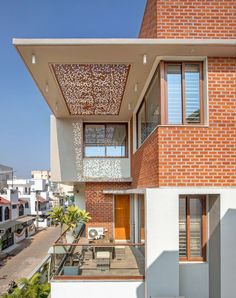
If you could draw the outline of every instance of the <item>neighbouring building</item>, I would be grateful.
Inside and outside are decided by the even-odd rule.
[[[75,203],[91,213],[92,219],[86,226],[87,237],[91,228],[102,228],[106,239],[114,238],[116,244],[125,244],[123,260],[106,260],[110,267],[104,271],[98,270],[93,260],[86,261],[96,267],[79,267],[70,262],[60,271],[55,271],[51,281],[51,298],[72,297],[77,291],[81,298],[89,297],[116,298],[120,297],[135,298],[177,297],[194,298],[235,298],[236,288],[236,110],[236,6],[235,0],[195,1],[148,0],[146,7],[139,38],[135,39],[14,39],[13,43],[52,111],[51,122],[51,175],[53,181],[74,186]]]
[[[33,179],[42,180],[42,179],[46,180],[50,180],[51,176],[51,172],[48,170],[34,170],[32,171],[31,172],[31,178]]]
[[[35,217],[30,216],[30,205],[29,200],[23,198],[22,199],[17,190],[9,189],[4,192],[5,193],[0,194],[0,251],[1,251],[21,241],[35,233],[35,227],[34,223]]]
[[[22,200],[28,203],[29,208],[28,213],[30,215],[35,215],[33,216],[39,215],[39,219],[38,226],[41,227],[46,227],[50,224],[50,220],[48,219],[48,215],[54,203],[59,201],[59,198],[55,197],[52,192],[50,188],[50,184],[47,180],[43,179],[14,179],[12,183],[11,179],[7,181],[8,189],[15,191],[18,194],[19,200]],[[37,225],[37,218],[36,223]]]
[[[8,187],[7,186],[7,180],[12,179],[13,181],[13,168],[11,167],[0,164],[0,191],[4,188]]]

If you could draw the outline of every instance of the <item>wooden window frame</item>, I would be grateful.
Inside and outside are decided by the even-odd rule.
[[[205,262],[206,260],[206,252],[207,234],[207,230],[206,209],[206,196],[202,195],[182,195],[181,194],[180,199],[185,199],[186,201],[186,245],[187,253],[186,257],[179,257],[179,260],[184,262],[189,261],[201,261]],[[201,219],[202,225],[201,235],[202,251],[202,256],[200,257],[191,257],[190,250],[190,200],[192,199],[196,199],[196,198],[201,200],[202,210],[202,221]]]
[[[83,158],[128,158],[128,123],[126,122],[84,122],[83,125]],[[125,127],[126,132],[125,145],[125,156],[106,156],[106,150],[105,151],[105,155],[103,156],[86,156],[85,153],[85,129],[86,125],[104,125],[105,127],[105,133],[106,131],[106,126],[111,125],[124,125]],[[106,148],[106,144],[105,147]]]
[[[162,98],[164,102],[165,111],[161,111],[164,113],[165,124],[174,126],[179,125],[186,125],[190,126],[195,125],[193,126],[203,125],[204,123],[204,88],[203,67],[203,62],[201,61],[165,61],[161,63],[162,69],[162,83],[161,85],[163,89],[164,87],[164,91],[162,94]],[[185,96],[185,68],[186,64],[190,64],[199,65],[200,73],[199,89],[200,91],[200,122],[198,123],[189,123],[186,121],[185,104],[186,103]],[[181,77],[182,105],[182,123],[173,124],[169,124],[168,121],[168,92],[167,69],[169,64],[180,65],[181,67]],[[164,76],[164,83],[163,80],[163,74]]]

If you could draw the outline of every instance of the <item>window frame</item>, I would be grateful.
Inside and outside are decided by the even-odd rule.
[[[146,140],[155,130],[158,126],[162,124],[162,82],[161,78],[162,70],[162,63],[160,62],[157,67],[146,90],[142,100],[136,113],[136,145],[137,149],[139,149]],[[147,107],[146,109],[147,102],[146,97],[148,93],[149,93],[155,82],[156,77],[159,72],[159,77],[160,83],[159,81],[160,91],[159,89],[160,97],[160,111],[159,118],[160,116],[159,122],[152,131],[145,139],[143,142],[143,143],[139,144],[139,134],[138,117],[140,112],[144,105],[145,126],[146,126],[147,120]]]
[[[195,126],[204,125],[204,87],[203,66],[203,61],[189,61],[185,60],[187,61],[165,61],[161,64],[164,69],[164,84],[162,84],[162,86],[164,85],[164,94],[163,92],[164,97],[162,102],[164,102],[165,109],[164,114],[165,123],[166,125],[175,126],[187,125],[188,126]],[[186,120],[186,106],[185,85],[185,68],[186,64],[190,64],[199,65],[200,73],[199,87],[200,93],[200,122],[198,123],[188,123]],[[168,64],[180,65],[181,67],[181,83],[182,95],[181,99],[182,107],[182,123],[170,124],[168,122],[168,91],[168,87],[167,74]]]
[[[207,237],[207,233],[206,204],[206,196],[204,195],[182,195],[178,198],[181,199],[185,199],[186,201],[186,247],[187,253],[186,257],[179,257],[179,261],[186,262],[191,261],[199,261],[206,262],[206,251]],[[202,256],[200,257],[191,257],[190,250],[190,200],[192,199],[196,199],[196,198],[201,200],[202,209],[201,224],[202,222],[201,237],[201,242],[202,248],[201,246]]]
[[[105,158],[124,158],[128,158],[128,123],[126,122],[83,122],[83,158],[100,158],[98,159]],[[125,145],[125,155],[123,156],[106,156],[106,154],[104,156],[86,156],[85,153],[85,129],[86,125],[104,125],[105,127],[105,133],[106,131],[106,126],[111,125],[124,125],[125,127],[126,132]],[[106,149],[105,149],[105,153],[106,153]],[[106,146],[104,147],[106,148]]]

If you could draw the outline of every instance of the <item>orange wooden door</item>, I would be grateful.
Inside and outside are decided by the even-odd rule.
[[[118,240],[130,240],[130,200],[129,195],[116,195],[115,198],[115,239]]]
[[[145,214],[144,209],[145,211],[144,207],[145,209],[144,204],[144,196],[142,196],[141,199],[141,240],[144,240],[145,238]]]

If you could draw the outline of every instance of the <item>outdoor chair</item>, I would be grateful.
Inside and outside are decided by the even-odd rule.
[[[108,251],[98,251],[96,254],[96,259],[97,269],[105,270],[109,270],[110,268],[110,252]]]

